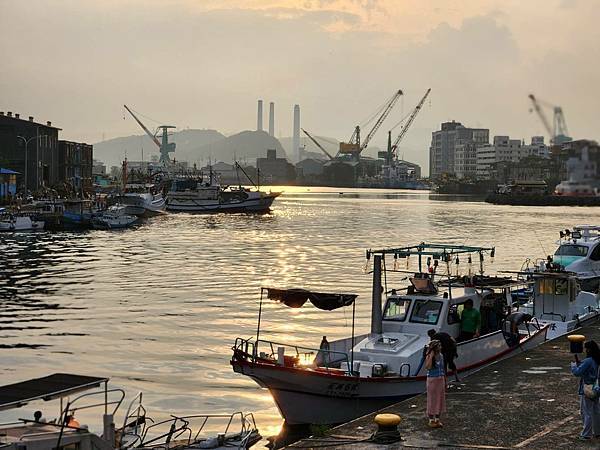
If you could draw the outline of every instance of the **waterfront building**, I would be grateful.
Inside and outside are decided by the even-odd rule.
[[[493,139],[493,144],[488,144],[478,145],[476,149],[476,162],[475,174],[478,179],[490,179],[495,164],[503,162],[508,162],[517,163],[522,160],[529,157],[546,158],[547,160],[550,156],[549,148],[544,143],[544,138],[541,136],[534,136],[531,140],[531,144],[527,145],[522,140],[516,139],[512,139],[508,136],[495,136]]]
[[[27,190],[34,191],[45,186],[56,185],[59,181],[59,160],[58,137],[59,128],[53,126],[49,120],[45,125],[34,121],[34,117],[30,116],[26,119],[22,119],[18,113],[0,112],[0,164],[8,169],[18,172],[16,181],[19,188],[27,188]]]
[[[95,175],[107,175],[106,166],[103,162],[93,159],[92,168],[92,174]]]
[[[257,168],[260,173],[261,182],[270,183],[287,183],[296,179],[296,171],[294,166],[285,158],[277,158],[277,153],[275,149],[268,149],[266,158],[257,158]]]
[[[325,161],[321,159],[306,158],[300,161],[295,165],[297,173],[299,177],[309,177],[320,176],[323,174]]]
[[[82,190],[89,191],[92,189],[93,181],[92,173],[93,161],[93,146],[89,144],[62,140],[59,140],[59,162],[58,166],[59,174],[59,181],[66,183],[74,189],[78,191]]]
[[[18,172],[16,181],[18,189],[26,189],[31,191],[68,185],[75,190],[92,188],[93,147],[88,144],[62,140],[58,140],[60,128],[54,127],[49,120],[44,124],[33,121],[35,117],[29,116],[26,121],[18,113],[6,112],[0,112],[0,163],[6,168]]]
[[[432,140],[430,148],[430,178],[438,178],[444,174],[456,174],[456,154],[457,146],[459,149],[459,170],[463,173],[470,173],[474,164],[473,161],[474,146],[485,144],[489,142],[489,129],[477,128],[467,128],[459,122],[454,121],[441,123],[441,129],[432,133]]]

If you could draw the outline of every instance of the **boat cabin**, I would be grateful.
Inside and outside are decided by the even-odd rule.
[[[589,292],[581,291],[577,278],[570,274],[563,272],[548,272],[537,275],[534,280],[534,297],[531,311],[528,312],[533,316],[541,320],[549,320],[562,322],[576,320],[581,316],[589,312],[598,308],[598,298],[596,294]]]

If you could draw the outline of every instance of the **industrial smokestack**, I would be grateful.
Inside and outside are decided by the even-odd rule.
[[[274,136],[274,102],[270,102],[269,117],[269,134],[270,136]]]
[[[257,123],[257,131],[263,131],[263,101],[258,99]]]
[[[300,159],[300,107],[296,104],[293,109],[294,113],[293,124],[293,131],[292,150],[292,154],[291,156],[297,163]]]

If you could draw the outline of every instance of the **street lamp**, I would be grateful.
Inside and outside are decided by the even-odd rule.
[[[32,140],[41,138],[42,137],[49,137],[46,135],[37,135],[27,139],[24,137],[19,135],[17,138],[22,140],[25,144],[25,168],[24,179],[25,189],[27,192],[28,188],[27,182],[28,180],[28,145]],[[39,168],[36,168],[36,175],[37,175]],[[39,161],[37,161],[37,164],[39,164]],[[39,146],[39,141],[38,144]]]

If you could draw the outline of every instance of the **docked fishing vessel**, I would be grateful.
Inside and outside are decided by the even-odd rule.
[[[180,212],[209,213],[216,212],[267,212],[276,198],[282,193],[278,192],[263,192],[247,175],[236,162],[236,168],[242,171],[254,186],[255,190],[239,186],[221,186],[211,170],[207,179],[201,178],[177,178],[172,181],[170,190],[167,195],[166,202],[167,211]]]
[[[569,230],[560,231],[560,238],[557,243],[558,247],[552,257],[551,263],[560,265],[566,271],[574,272],[580,280],[583,289],[587,291],[597,291],[600,286],[600,226],[588,225],[578,225]],[[540,262],[544,266],[545,262]]]
[[[113,205],[106,210],[94,216],[92,223],[94,229],[118,229],[127,228],[136,223],[138,219],[137,217],[126,213],[126,207],[123,205]]]
[[[166,420],[153,420],[142,403],[142,393],[136,395],[130,402],[127,409],[121,408],[126,395],[123,389],[108,387],[109,378],[61,373],[56,374],[0,387],[0,410],[5,416],[11,412],[18,415],[14,421],[0,424],[0,447],[4,450],[21,450],[25,449],[50,450],[65,448],[73,449],[120,450],[180,450],[208,448],[213,449],[249,449],[261,439],[252,413],[176,415],[170,415]],[[29,419],[24,418],[20,408],[42,403],[45,412],[38,411]],[[57,417],[50,417],[49,406],[54,402],[57,407]]]
[[[124,205],[126,214],[133,215],[140,217],[150,217],[164,213],[166,209],[166,201],[161,192],[154,191],[154,185],[149,184],[147,185],[127,185],[127,191],[117,196],[116,199],[117,203]]]
[[[373,256],[373,283],[370,333],[354,337],[354,306],[357,295],[344,293],[324,293],[298,289],[262,288],[256,339],[238,338],[234,344],[231,362],[234,371],[250,377],[262,387],[268,388],[283,417],[291,424],[331,424],[344,422],[423,392],[425,387],[424,349],[429,341],[428,331],[445,332],[458,339],[460,332],[460,313],[470,299],[474,308],[484,311],[483,305],[501,303],[508,306],[506,293],[498,294],[494,289],[453,283],[449,276],[447,284],[436,280],[438,264],[445,264],[450,275],[450,261],[473,254],[479,256],[482,273],[484,253],[494,254],[494,249],[490,248],[422,243],[416,246],[367,251],[368,262]],[[260,328],[263,297],[275,300],[291,307],[299,307],[309,300],[318,309],[330,310],[353,305],[352,336],[313,348],[303,348],[297,345],[275,342],[262,338]],[[457,344],[457,372],[464,376],[491,363],[531,348],[545,341],[549,326],[532,322],[530,327],[513,331],[504,320],[493,321],[482,318],[481,335]],[[420,270],[410,277],[411,284],[404,288],[388,289],[389,276],[382,278],[382,272],[405,272],[384,267],[386,254],[395,260],[417,256]],[[390,293],[382,309],[382,292]]]
[[[44,221],[33,218],[30,215],[7,213],[4,208],[0,208],[0,232],[3,231],[13,232],[18,231],[36,231],[43,230],[45,225]]]

